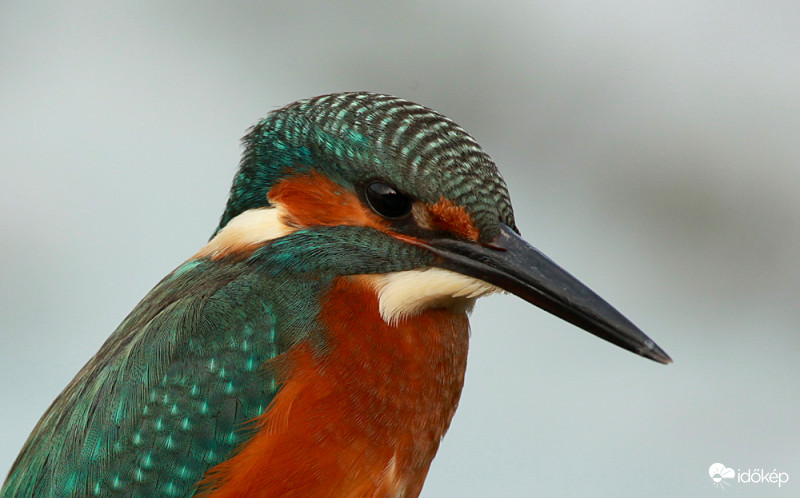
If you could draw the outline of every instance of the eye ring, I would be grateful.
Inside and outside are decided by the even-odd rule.
[[[365,196],[369,205],[374,212],[387,219],[399,219],[408,215],[411,211],[412,203],[410,198],[400,193],[394,188],[382,182],[373,182],[365,187]]]

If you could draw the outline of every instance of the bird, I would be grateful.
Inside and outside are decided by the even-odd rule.
[[[671,363],[670,357],[622,314],[522,238],[517,228],[507,186],[491,158],[467,132],[448,118],[424,106],[393,96],[367,92],[344,92],[300,100],[267,114],[243,138],[243,154],[218,226],[208,242],[161,281],[138,304],[50,406],[31,433],[9,473],[0,494],[4,498],[29,496],[418,497],[431,463],[455,412],[463,386],[470,332],[468,317],[478,297],[496,293],[510,293],[596,336],[656,362]]]

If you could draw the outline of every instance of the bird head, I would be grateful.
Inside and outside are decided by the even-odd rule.
[[[449,119],[421,105],[387,95],[355,92],[332,94],[296,102],[274,112],[253,127],[244,140],[245,151],[217,232],[199,256],[214,257],[282,258],[285,270],[359,276],[375,288],[384,320],[390,323],[405,319],[431,307],[470,307],[477,297],[499,291],[507,291],[607,341],[661,363],[670,363],[670,357],[618,311],[520,237],[506,185],[492,160],[471,136]]]

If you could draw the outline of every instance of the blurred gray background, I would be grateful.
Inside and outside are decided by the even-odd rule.
[[[476,306],[466,384],[460,408],[429,474],[422,496],[800,496],[800,366],[797,362],[800,273],[800,3],[751,1],[583,2],[328,2],[141,2],[125,6],[96,1],[57,6],[40,2],[3,2],[0,8],[0,335],[0,474],[4,475],[42,412],[136,303],[162,277],[205,243],[221,214],[246,128],[274,109],[300,98],[338,91],[363,89],[395,94],[437,109],[466,128],[495,159],[509,184],[520,229],[530,241],[620,309],[671,354],[676,363],[664,367],[611,346],[511,296],[488,297]],[[783,486],[735,483],[724,491],[713,488],[707,468],[717,461],[739,470],[762,468],[787,472],[791,481]]]

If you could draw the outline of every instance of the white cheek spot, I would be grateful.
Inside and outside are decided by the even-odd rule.
[[[377,275],[368,275],[364,277],[376,288],[380,313],[384,321],[394,326],[399,320],[416,315],[430,308],[453,308],[471,312],[475,299],[489,294],[505,292],[501,289],[481,280],[440,268],[428,268]]]
[[[230,220],[223,229],[218,232],[193,258],[211,257],[215,258],[234,253],[248,251],[265,242],[289,235],[297,229],[284,224],[286,210],[280,204],[273,207],[266,207],[247,210]]]

